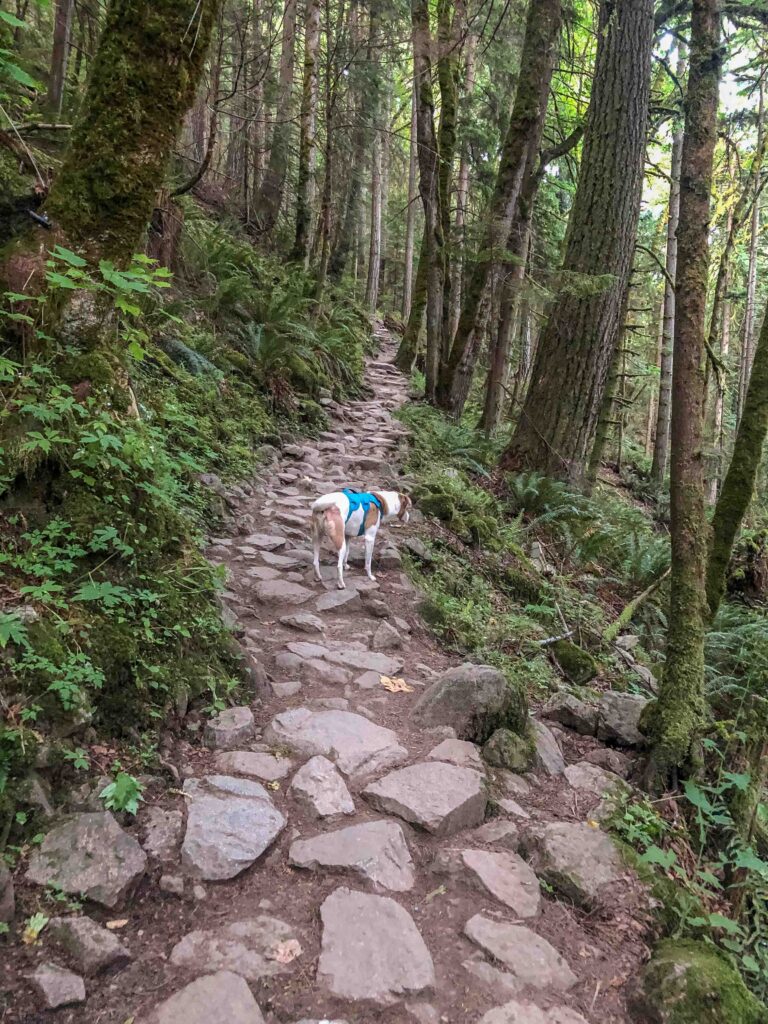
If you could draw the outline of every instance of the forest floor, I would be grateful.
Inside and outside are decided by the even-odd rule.
[[[13,947],[0,973],[12,1000],[0,1014],[3,1024],[48,1021],[89,1024],[245,1024],[263,1019],[272,1024],[314,1020],[366,1023],[625,1024],[631,982],[646,959],[653,932],[646,893],[595,822],[606,775],[594,766],[608,760],[597,739],[539,726],[540,769],[524,778],[483,765],[477,748],[456,740],[449,728],[426,729],[411,714],[426,687],[458,661],[446,655],[419,616],[420,595],[403,570],[401,552],[428,527],[417,513],[408,527],[386,526],[379,534],[374,565],[377,582],[365,579],[355,550],[345,591],[337,591],[331,555],[325,557],[323,584],[312,580],[307,498],[344,486],[395,487],[408,431],[391,414],[406,398],[408,381],[391,366],[394,340],[377,324],[381,349],[365,366],[372,397],[335,408],[329,431],[301,446],[287,446],[264,473],[239,490],[230,534],[212,540],[208,556],[228,570],[226,600],[234,630],[252,658],[254,687],[251,707],[225,713],[216,727],[191,713],[163,755],[179,771],[178,783],[151,784],[137,818],[122,822],[149,855],[132,870],[138,850],[116,857],[113,870],[133,889],[129,900],[110,909],[88,902],[85,911],[128,951],[86,971],[78,943],[56,945],[50,923],[37,942]],[[85,973],[86,1001],[49,1013],[29,977],[45,963]],[[558,859],[567,859],[576,884],[570,901],[557,891]],[[391,678],[405,679],[404,692],[390,692]]]

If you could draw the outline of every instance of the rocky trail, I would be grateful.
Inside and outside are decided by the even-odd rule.
[[[162,750],[177,779],[152,782],[137,818],[119,821],[87,793],[51,831],[16,878],[17,900],[27,888],[49,885],[85,899],[82,913],[63,913],[48,924],[37,944],[14,947],[0,972],[10,999],[0,1021],[29,1023],[47,1020],[93,1024],[370,1024],[622,1024],[629,1019],[628,994],[648,951],[648,897],[599,825],[604,795],[624,783],[636,726],[639,699],[611,694],[594,710],[569,697],[554,697],[534,726],[537,769],[521,777],[504,768],[503,733],[482,748],[499,724],[519,714],[498,671],[448,658],[418,617],[419,596],[402,567],[403,552],[429,559],[419,536],[427,527],[417,514],[407,527],[387,526],[378,534],[373,583],[362,575],[362,542],[355,544],[345,592],[336,589],[331,555],[325,556],[324,584],[313,582],[306,497],[344,486],[396,486],[407,433],[391,414],[405,400],[407,381],[391,366],[392,340],[377,326],[381,349],[365,370],[373,397],[330,409],[333,426],[314,441],[285,447],[251,484],[228,493],[232,534],[212,540],[208,557],[227,566],[226,613],[251,665],[252,702],[207,720],[191,712]]]

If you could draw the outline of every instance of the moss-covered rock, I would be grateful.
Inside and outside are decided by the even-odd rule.
[[[492,766],[507,769],[518,774],[528,771],[533,767],[535,755],[535,746],[532,738],[529,734],[521,735],[505,728],[496,730],[482,748],[482,754],[485,761]]]
[[[454,728],[459,739],[482,744],[498,729],[505,728],[522,735],[526,733],[528,726],[528,709],[526,692],[522,685],[513,686],[501,671],[491,666],[466,663],[446,672],[436,680],[420,699],[414,709],[414,720],[428,728],[443,725]]]
[[[635,1021],[644,1024],[768,1024],[768,1009],[749,992],[737,971],[710,945],[697,941],[666,940],[659,944],[652,958],[643,971],[632,997],[631,1008]]]
[[[598,672],[598,665],[596,661],[590,654],[568,640],[559,640],[552,645],[551,650],[559,666],[567,679],[576,685],[584,685],[594,678]]]

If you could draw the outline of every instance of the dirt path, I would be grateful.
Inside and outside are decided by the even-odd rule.
[[[228,568],[227,605],[253,665],[254,703],[225,713],[200,739],[201,722],[188,716],[187,736],[166,754],[180,769],[179,786],[154,796],[132,829],[149,855],[132,898],[123,910],[86,907],[94,922],[123,921],[112,933],[131,957],[105,969],[88,967],[77,943],[26,950],[17,968],[29,971],[48,961],[85,975],[86,1002],[48,1015],[0,1015],[0,1020],[133,1024],[294,1024],[298,1021],[477,1024],[618,1024],[627,1020],[626,986],[645,955],[642,894],[591,817],[611,777],[584,757],[603,763],[605,752],[595,740],[539,726],[539,771],[524,778],[484,767],[476,747],[412,717],[415,704],[440,673],[456,665],[428,634],[418,615],[418,596],[401,567],[401,550],[425,528],[423,522],[380,531],[375,564],[377,583],[366,580],[354,555],[345,592],[336,590],[329,556],[322,586],[311,579],[306,496],[345,486],[384,486],[397,471],[406,432],[391,413],[405,399],[406,381],[391,365],[392,341],[380,327],[381,350],[365,371],[375,397],[337,409],[329,432],[301,446],[289,446],[251,493],[235,492],[234,534],[211,543],[210,557]],[[409,692],[389,692],[381,677],[405,678]],[[565,771],[558,738],[576,769]],[[43,979],[34,1004],[44,1006]]]

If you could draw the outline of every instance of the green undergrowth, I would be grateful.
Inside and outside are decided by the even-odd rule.
[[[370,331],[364,314],[345,294],[330,294],[318,305],[308,276],[256,251],[232,226],[218,224],[188,206],[184,239],[175,278],[141,256],[124,272],[105,263],[93,268],[72,251],[58,248],[47,263],[48,289],[44,301],[7,295],[3,322],[6,343],[0,350],[0,692],[0,819],[22,803],[16,783],[37,759],[57,778],[66,778],[83,743],[106,737],[135,743],[153,735],[177,699],[199,698],[204,706],[220,706],[246,679],[237,644],[222,623],[218,595],[225,581],[200,553],[202,540],[225,516],[224,482],[245,478],[258,464],[260,446],[325,428],[322,400],[359,394],[363,353]],[[64,300],[93,326],[86,345],[74,314],[57,322],[52,313]]]

